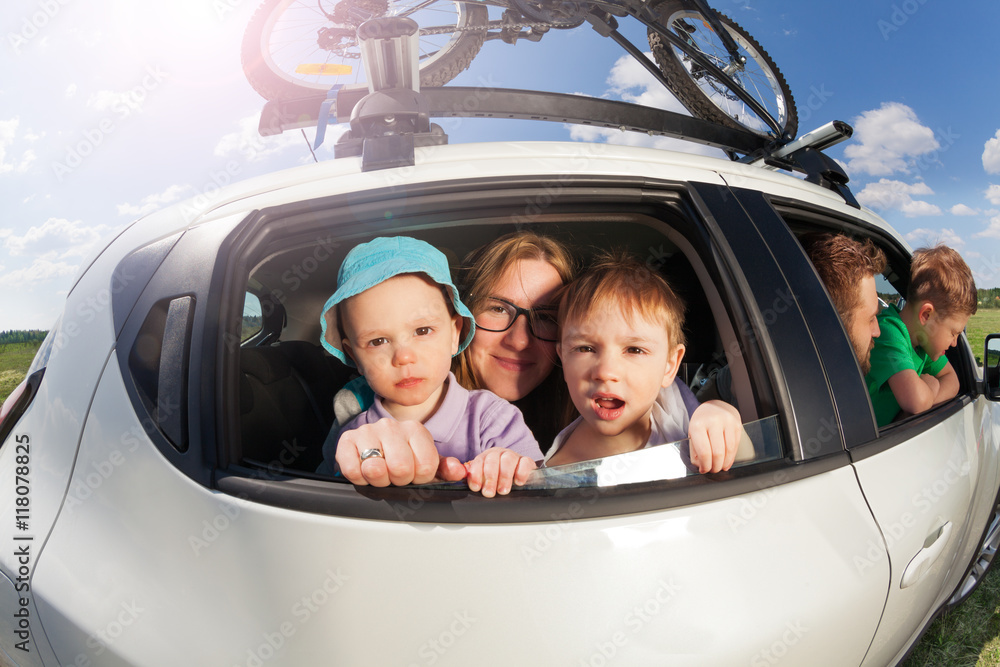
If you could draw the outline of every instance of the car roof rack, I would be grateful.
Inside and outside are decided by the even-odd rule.
[[[849,124],[837,120],[791,141],[786,142],[663,109],[575,94],[495,88],[485,83],[476,87],[420,87],[416,44],[417,24],[407,17],[383,17],[361,24],[358,33],[369,84],[336,86],[326,94],[265,103],[258,130],[265,137],[291,129],[317,126],[315,148],[323,142],[328,124],[350,122],[350,128],[335,144],[335,158],[361,156],[363,171],[413,165],[415,147],[446,144],[449,139],[440,126],[430,122],[430,117],[457,117],[538,120],[631,131],[685,140],[722,149],[732,160],[773,169],[783,169],[804,173],[806,180],[839,193],[850,206],[860,207],[847,185],[849,178],[838,163],[820,151],[851,137],[853,130]]]
[[[787,143],[748,155],[740,161],[753,165],[763,165],[774,170],[779,168],[804,173],[806,181],[822,186],[840,194],[848,205],[860,209],[860,205],[847,185],[849,178],[841,165],[821,151],[848,139],[853,135],[853,128],[847,122],[834,120]]]

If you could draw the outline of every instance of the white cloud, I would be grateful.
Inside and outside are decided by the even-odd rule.
[[[657,82],[655,78],[632,57],[623,55],[613,65],[606,80],[609,88],[603,97],[620,99],[626,102],[662,109],[685,115],[691,115],[671,93]],[[719,157],[724,153],[719,149],[684,140],[661,136],[653,136],[637,132],[622,131],[618,129],[581,125],[568,125],[571,140],[588,142],[602,142],[617,145],[648,147]],[[652,58],[651,54],[647,52],[646,57]]]
[[[13,144],[15,139],[22,138],[32,143],[41,137],[29,130],[20,137],[18,137],[19,117],[15,117],[9,120],[0,121],[0,174],[13,172],[22,173],[26,172],[37,157],[36,153],[31,149],[26,150],[18,161],[12,154],[8,162],[8,150]]]
[[[239,121],[237,131],[224,135],[217,144],[214,150],[215,156],[226,157],[235,154],[250,162],[256,162],[261,160],[294,145],[301,146],[303,141],[298,133],[285,133],[264,137],[258,133],[259,113],[244,118]],[[328,133],[327,138],[328,142],[332,140]]]
[[[19,173],[23,173],[27,171],[30,165],[38,158],[33,149],[27,149],[22,156],[21,160],[16,167],[16,171]]]
[[[162,192],[153,194],[143,198],[139,204],[119,204],[117,207],[119,215],[129,215],[140,217],[152,212],[168,204],[178,201],[189,194],[193,194],[193,188],[189,185],[171,185]]]
[[[933,215],[939,215],[943,212],[939,207],[922,200],[914,200],[913,196],[934,195],[933,191],[926,183],[920,182],[909,184],[896,180],[882,178],[878,182],[869,184],[856,196],[859,202],[874,209],[885,210],[898,210],[908,217],[915,217]]]
[[[955,204],[950,210],[950,214],[957,216],[973,216],[980,215],[981,211],[977,209],[974,209],[964,204]]]
[[[53,262],[47,259],[40,258],[35,260],[29,267],[12,271],[6,274],[0,275],[0,286],[16,288],[29,288],[41,282],[55,278],[70,277],[75,275],[79,267],[78,265],[71,265],[64,262]]]
[[[983,237],[1000,239],[1000,215],[996,215],[990,219],[985,229],[972,235],[975,237]]]
[[[87,107],[100,111],[118,107],[123,104],[132,105],[132,99],[129,92],[117,92],[109,90],[102,90],[91,94],[86,103]]]
[[[15,164],[6,162],[6,155],[8,147],[13,143],[20,118],[16,117],[6,121],[0,121],[0,174],[9,172],[15,169]]]
[[[13,234],[13,229],[7,228],[0,228],[0,239],[3,239]]]
[[[983,166],[987,173],[995,174],[1000,173],[1000,129],[993,138],[986,141],[982,158]]]
[[[917,217],[942,215],[941,209],[937,206],[921,200],[913,200],[903,205],[900,209],[906,217]]]
[[[681,103],[663,86],[636,60],[630,56],[626,55],[620,57],[613,66],[606,81],[610,87],[609,92],[617,95],[624,101],[631,103],[663,109],[686,115],[691,115]],[[645,57],[652,59],[652,53],[646,52]]]
[[[894,102],[886,102],[878,109],[864,112],[854,120],[854,142],[845,148],[844,155],[848,160],[848,170],[878,176],[886,176],[898,171],[907,173],[917,157],[939,149],[940,145],[931,129],[921,124],[913,110],[908,106]]]
[[[66,98],[71,98],[75,95],[78,90],[77,84],[73,83],[66,88],[65,95]]]
[[[652,136],[636,132],[629,132],[611,128],[603,128],[591,126],[574,125],[569,127],[571,140],[587,142],[602,142],[614,145],[619,145],[655,148],[715,157],[721,157],[725,154],[719,149],[689,141],[661,136]]]
[[[26,255],[51,260],[56,259],[61,260],[72,257],[85,256],[90,253],[93,247],[111,228],[105,225],[90,227],[86,226],[80,221],[70,221],[59,218],[50,218],[39,226],[30,227],[21,237],[9,233],[4,240],[4,245],[12,256]]]
[[[909,233],[903,237],[913,245],[922,247],[931,246],[942,243],[951,247],[961,247],[965,242],[954,230],[949,228],[936,230],[925,228],[918,228]]]
[[[984,191],[984,195],[988,201],[989,200],[991,204],[1000,206],[1000,185],[992,184]]]

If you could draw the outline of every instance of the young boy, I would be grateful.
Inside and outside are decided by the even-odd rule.
[[[544,462],[547,467],[600,458],[688,438],[688,409],[674,380],[685,351],[683,331],[684,305],[663,278],[630,256],[618,254],[602,257],[594,267],[564,289],[559,308],[560,340],[557,347],[571,399],[581,415],[557,436]],[[687,474],[678,449],[676,463],[668,477]],[[735,424],[740,423],[733,407],[724,406],[735,415]]]
[[[956,373],[944,355],[947,349],[955,345],[969,318],[977,309],[977,292],[970,269],[956,250],[941,245],[914,251],[911,267],[911,278],[904,307],[889,306],[878,318],[881,335],[876,339],[871,355],[871,369],[865,377],[879,428],[889,423],[900,413],[918,414],[957,395],[959,383]]]
[[[322,346],[344,363],[358,368],[376,396],[373,405],[344,425],[338,435],[389,416],[398,421],[420,421],[431,434],[440,455],[468,462],[492,450],[508,449],[522,457],[521,464],[533,466],[543,455],[517,408],[487,390],[469,391],[460,386],[450,371],[451,358],[467,346],[475,333],[474,320],[452,283],[446,256],[429,244],[409,237],[378,238],[351,249],[338,272],[338,288],[326,303],[321,316]],[[331,436],[324,445],[324,461],[318,472],[333,472],[337,440]],[[383,456],[379,448],[363,451],[362,459]]]

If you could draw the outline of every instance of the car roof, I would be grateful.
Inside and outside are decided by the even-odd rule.
[[[821,207],[858,220],[895,238],[902,247],[909,246],[885,221],[868,209],[851,208],[837,193],[775,169],[735,162],[722,158],[651,148],[587,142],[514,141],[447,145],[416,148],[414,166],[367,172],[361,171],[361,158],[341,158],[279,171],[221,187],[152,214],[138,222],[154,238],[234,214],[318,198],[384,188],[448,181],[474,181],[529,176],[553,179],[557,183],[580,177],[640,177],[651,181],[704,182],[754,190],[773,197]]]

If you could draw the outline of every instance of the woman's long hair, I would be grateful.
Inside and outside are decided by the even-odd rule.
[[[463,301],[475,315],[487,298],[491,297],[508,270],[521,260],[543,260],[555,268],[565,286],[575,278],[575,263],[568,249],[559,240],[528,231],[518,231],[501,237],[471,252],[465,259],[459,274],[459,286]],[[552,438],[568,421],[567,416],[572,405],[560,373],[554,370],[541,384],[515,403],[525,415],[526,421],[545,450]],[[486,388],[471,361],[470,349],[468,348],[454,359],[452,369],[459,383],[467,389],[481,389]]]

